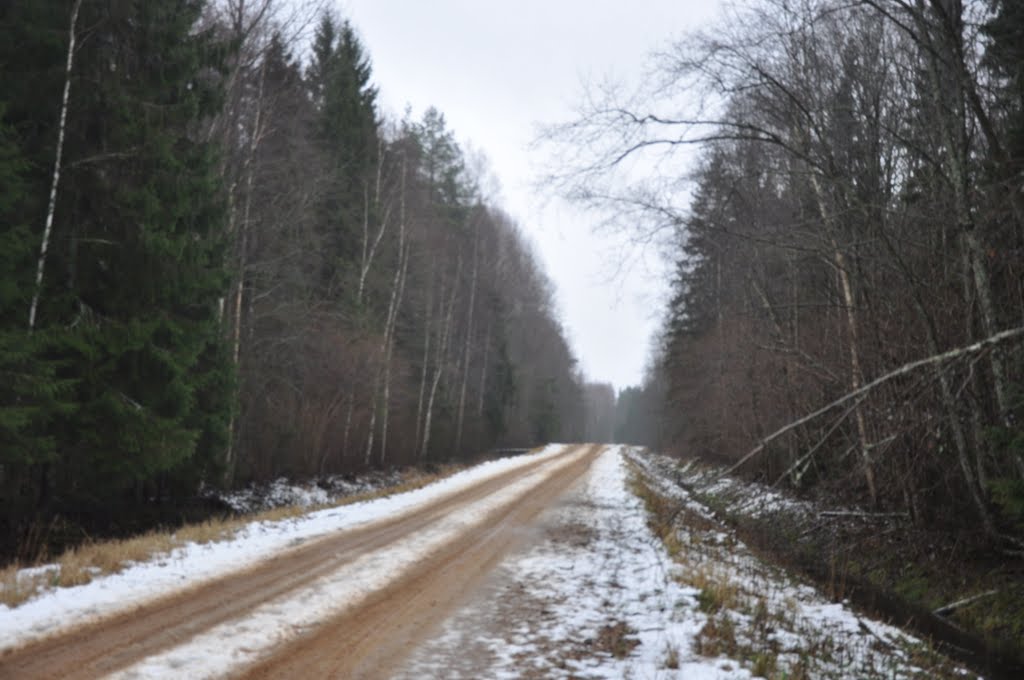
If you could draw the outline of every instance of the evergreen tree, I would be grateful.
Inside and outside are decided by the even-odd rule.
[[[14,506],[21,499],[15,484],[32,466],[53,461],[55,454],[55,444],[51,429],[54,417],[68,411],[69,405],[61,400],[67,397],[68,383],[56,378],[57,363],[48,357],[51,337],[50,333],[31,333],[26,324],[34,272],[34,240],[18,209],[25,196],[25,185],[22,179],[26,164],[19,150],[12,130],[4,122],[4,107],[0,104],[0,503]]]
[[[414,127],[414,133],[420,147],[423,158],[423,171],[430,193],[431,203],[440,209],[447,208],[450,218],[456,221],[464,210],[458,209],[470,202],[473,188],[467,180],[465,164],[462,152],[452,133],[448,128],[444,115],[434,107],[430,107],[425,112],[421,123]]]
[[[1007,143],[1013,169],[1018,175],[1024,171],[1024,5],[1016,0],[994,0],[995,16],[984,28],[991,41],[986,52],[985,61],[1000,79],[1000,98],[1007,127],[1008,138]]]
[[[53,409],[52,438],[44,447],[59,464],[42,476],[42,496],[50,486],[63,497],[100,498],[108,491],[171,475],[195,479],[216,462],[226,443],[233,379],[220,334],[217,305],[226,285],[222,210],[213,149],[200,140],[200,126],[219,106],[218,70],[222,48],[209,33],[195,30],[204,4],[196,0],[149,1],[132,3],[83,3],[78,24],[82,29],[73,69],[63,168],[46,276],[40,297],[38,342],[46,341],[59,384],[73,384],[74,409]],[[23,313],[7,312],[24,304],[23,252],[38,252],[40,235],[57,134],[70,1],[47,0],[23,4],[0,15],[0,34],[14,40],[0,48],[0,63],[14,67],[0,78],[10,99],[9,122],[18,135],[27,164],[22,201],[15,207],[32,236],[24,240],[8,227],[4,238],[28,249],[4,248],[4,329]],[[30,60],[18,60],[17,53],[33,55]]]
[[[231,371],[219,332],[217,301],[227,285],[223,256],[222,211],[213,150],[197,138],[199,123],[216,110],[218,93],[209,74],[217,69],[217,47],[209,34],[194,32],[203,4],[194,0],[164,0],[118,5],[97,18],[98,32],[82,55],[80,77],[93,83],[92,89],[84,86],[76,130],[80,158],[110,150],[120,154],[116,160],[86,167],[70,178],[68,211],[79,236],[69,264],[76,273],[70,287],[83,318],[78,366],[81,371],[80,413],[73,423],[74,437],[65,443],[73,461],[88,461],[87,470],[117,481],[144,480],[187,464],[194,469],[214,464],[226,443],[226,426],[231,406]]]
[[[324,93],[333,61],[335,47],[337,39],[337,31],[334,18],[330,13],[323,13],[314,35],[314,40],[312,48],[312,60],[307,72],[307,80],[313,101],[318,108],[322,109],[324,104]]]
[[[1003,147],[1003,159],[989,148],[989,174],[999,188],[990,210],[1004,215],[996,217],[993,229],[993,242],[1004,240],[1014,243],[1018,253],[1024,246],[1024,201],[1020,194],[1020,187],[1024,179],[1024,4],[1016,0],[993,0],[995,15],[983,28],[990,40],[983,59],[992,74],[993,117],[1000,130]],[[1020,278],[1020,269],[1007,273],[1011,284]]]
[[[324,284],[329,297],[351,288],[350,274],[355,260],[361,225],[365,219],[373,220],[373,216],[367,215],[370,180],[378,159],[379,129],[376,106],[377,89],[371,85],[372,71],[369,60],[351,24],[346,21],[338,28],[330,15],[324,15],[314,38],[313,60],[307,75],[314,99],[320,106],[315,134],[325,154],[330,178],[322,209],[322,227],[327,248],[324,276]]]
[[[343,182],[352,187],[365,178],[367,169],[372,168],[376,159],[379,134],[376,104],[377,90],[371,83],[372,70],[369,59],[351,24],[347,21],[342,24],[336,45],[327,62],[319,66],[324,75],[321,136],[338,160]]]

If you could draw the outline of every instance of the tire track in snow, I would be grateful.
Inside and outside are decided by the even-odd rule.
[[[282,554],[253,567],[140,606],[135,609],[5,653],[0,660],[0,678],[94,678],[123,670],[126,678],[139,671],[148,678],[160,673],[167,677],[208,677],[224,670],[213,671],[214,661],[230,660],[232,666],[250,661],[262,651],[245,641],[241,647],[233,646],[231,639],[244,640],[254,630],[245,623],[256,611],[272,612],[277,608],[284,618],[294,613],[274,603],[289,599],[306,598],[305,606],[324,602],[322,580],[341,569],[369,569],[380,576],[389,565],[373,553],[417,535],[504,490],[544,476],[582,455],[580,447],[571,447],[554,456],[544,456],[383,521],[328,536]],[[221,627],[234,625],[234,632],[214,645],[214,655],[205,657],[176,654],[172,651]],[[303,632],[311,623],[277,625],[272,645]],[[158,673],[156,661],[162,657],[168,664]],[[334,610],[348,605],[333,603]]]

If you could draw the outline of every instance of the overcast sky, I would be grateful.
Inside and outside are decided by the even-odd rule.
[[[463,147],[484,153],[501,188],[497,203],[521,224],[555,285],[558,309],[572,346],[589,381],[611,382],[619,389],[640,382],[650,343],[662,310],[667,281],[654,252],[634,262],[625,272],[619,265],[622,244],[592,231],[594,219],[535,190],[536,181],[547,161],[530,148],[538,124],[568,120],[585,81],[611,76],[629,81],[639,79],[651,50],[710,19],[718,0],[520,0],[511,3],[491,0],[341,0],[340,9],[357,29],[369,53],[384,113],[399,117],[408,104],[417,118],[430,105],[441,110]]]

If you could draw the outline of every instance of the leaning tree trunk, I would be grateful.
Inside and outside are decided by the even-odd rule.
[[[479,254],[479,226],[476,227],[474,239],[473,269],[471,279],[466,328],[466,334],[463,353],[461,386],[457,410],[456,433],[455,451],[457,455],[461,455],[464,421],[465,406],[471,354],[475,299],[478,276]]]
[[[395,327],[403,289],[406,258],[406,251],[404,197],[404,174],[405,170],[403,161],[403,172],[400,201],[399,235],[398,242],[398,260],[393,278],[385,324],[384,334],[379,348],[380,360],[375,372],[373,389],[371,396],[371,415],[364,458],[364,463],[368,466],[371,462],[376,430],[378,410],[380,406],[378,398],[382,382],[385,383],[383,399],[389,399],[390,365]],[[380,173],[378,169],[377,190],[380,193]],[[382,446],[380,462],[384,462],[384,450]],[[378,244],[383,233],[383,226],[377,238]],[[387,443],[382,439],[382,445]]]
[[[401,176],[399,192],[399,270],[397,284],[397,293],[394,297],[394,304],[389,306],[389,327],[384,364],[380,453],[380,461],[383,466],[386,457],[390,403],[391,371],[398,317],[404,294],[411,248],[411,240],[407,236],[406,207],[406,183],[407,169],[406,160],[403,155],[401,166]]]
[[[28,325],[29,333],[35,329],[37,310],[42,288],[49,243],[55,214],[63,152],[76,40],[76,29],[81,0],[76,0],[72,8],[69,31],[69,41],[65,69],[65,79],[60,112],[57,142],[47,212],[37,268],[34,291],[30,306]]]
[[[241,353],[242,321],[243,302],[248,264],[248,251],[252,200],[254,184],[254,169],[256,153],[262,136],[264,92],[266,70],[264,61],[260,68],[259,83],[255,115],[249,141],[247,157],[245,161],[246,185],[242,220],[238,223],[238,271],[233,300],[232,341],[232,355],[234,368],[239,371]],[[229,486],[235,472],[236,456],[236,433],[237,417],[232,415],[229,422],[229,438],[225,458],[224,483]]]
[[[456,268],[455,275],[452,282],[452,289],[446,312],[442,309],[443,317],[439,340],[436,349],[434,370],[424,417],[424,425],[422,446],[420,452],[420,461],[426,461],[429,450],[429,444],[432,426],[432,417],[436,394],[442,376],[453,323],[454,310],[458,292],[458,281],[461,271],[461,259]],[[442,305],[444,295],[442,290]]]
[[[423,418],[430,353],[433,330],[433,294],[435,282],[433,275],[430,280],[425,308],[426,314],[424,320],[424,338],[420,382],[417,405],[415,443],[415,451],[419,452],[421,448],[423,432]]]
[[[380,453],[380,463],[384,464],[386,453],[390,405],[391,367],[395,343],[395,337],[398,313],[404,296],[404,291],[407,278],[409,255],[411,248],[407,243],[404,248],[404,255],[401,259],[401,269],[398,284],[398,292],[384,359],[383,393],[382,400],[382,415]]]
[[[865,384],[860,359],[859,331],[856,314],[855,298],[846,258],[837,241],[837,226],[832,212],[826,204],[826,197],[818,177],[812,172],[810,177],[820,215],[829,230],[834,265],[837,271],[844,308],[849,346],[851,387],[855,392]],[[854,406],[854,413],[865,480],[873,505],[877,504],[878,498],[873,466],[870,456],[866,419],[859,403]]]
[[[937,364],[932,368],[940,387],[940,395],[948,426],[952,432],[960,468],[972,502],[978,512],[986,531],[992,533],[994,529],[989,512],[980,494],[980,490],[971,467],[969,445],[958,413],[957,402],[947,372],[942,365]],[[917,313],[921,316],[924,326],[929,354],[934,356],[939,354],[938,333],[934,319],[925,306],[921,291],[904,259],[884,231],[880,231],[881,240],[897,264],[900,271],[904,276],[911,291],[911,298]],[[976,456],[980,454],[976,447]]]

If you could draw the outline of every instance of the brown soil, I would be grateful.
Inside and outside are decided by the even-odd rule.
[[[244,677],[251,679],[295,677],[300,678],[388,678],[417,643],[427,638],[434,629],[527,534],[525,530],[542,511],[549,507],[577,480],[584,474],[604,447],[593,444],[582,458],[555,473],[514,504],[494,512],[480,525],[456,539],[420,563],[385,590],[380,591],[356,608],[279,650],[273,657],[247,671]]]
[[[261,604],[308,585],[337,568],[425,528],[437,520],[551,463],[540,461],[503,474],[443,498],[433,504],[360,529],[341,532],[278,555],[247,570],[206,583],[124,613],[8,652],[0,659],[0,678],[96,678],[126,667],[226,621],[241,618]],[[430,556],[391,585],[338,618],[278,650],[274,656],[247,672],[250,677],[383,677],[405,650],[465,594],[515,544],[520,528],[551,503],[585,471],[603,447],[593,445],[579,461],[558,470],[525,497],[490,516],[484,522]],[[565,452],[579,451],[579,445]]]

